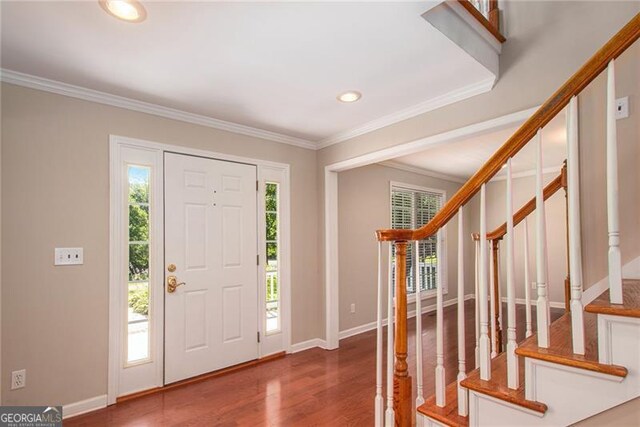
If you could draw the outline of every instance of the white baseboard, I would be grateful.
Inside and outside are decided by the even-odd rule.
[[[560,302],[550,301],[549,304],[551,308],[559,308],[563,309],[565,308],[565,304],[564,302]],[[522,298],[516,298],[515,302],[518,304],[522,305],[526,304],[526,300]],[[533,307],[535,307],[536,302],[536,298],[531,298],[530,302]],[[501,300],[504,303],[508,302],[507,297],[502,297]]]
[[[339,337],[340,340],[366,332],[372,330],[376,328],[377,323],[378,322],[374,321],[369,323],[354,327],[340,332]],[[431,312],[436,310],[436,304],[432,304],[421,307],[421,310],[423,314]],[[457,298],[453,298],[443,302],[443,307],[447,307],[453,305],[457,303]],[[413,310],[407,313],[407,318],[415,317],[417,311]],[[465,301],[474,298],[474,294],[466,294],[465,297]],[[384,327],[387,325],[387,318],[381,320]]]
[[[107,406],[107,395],[105,394],[73,403],[69,404],[63,406],[63,419],[79,415],[96,410],[104,408]]]
[[[318,338],[313,339],[298,343],[291,345],[290,353],[296,353],[317,347],[324,349],[326,349],[327,345],[325,340]]]
[[[587,289],[583,291],[582,298],[582,304],[584,306],[590,303],[601,294],[608,289],[609,285],[608,280],[608,275]],[[622,269],[622,277],[625,278],[640,279],[640,257],[637,257],[623,266]]]

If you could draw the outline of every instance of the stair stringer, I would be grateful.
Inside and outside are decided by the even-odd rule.
[[[584,419],[640,396],[640,319],[611,315],[598,315],[600,355],[607,354],[609,359],[601,358],[601,362],[625,366],[628,370],[628,375],[624,378],[525,357],[525,393],[527,399],[544,403],[549,407],[544,415],[477,392],[470,391],[469,426],[565,426]]]

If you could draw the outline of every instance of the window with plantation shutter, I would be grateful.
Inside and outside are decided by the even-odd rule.
[[[425,189],[404,184],[392,183],[391,188],[391,229],[416,229],[429,222],[443,205],[445,193],[441,191]],[[435,290],[440,282],[438,275],[438,262],[443,262],[438,256],[439,243],[436,235],[420,242],[418,257],[414,256],[414,244],[408,244],[407,249],[407,263],[406,267],[407,291],[408,295],[415,294],[414,274],[418,274],[418,282],[422,291]],[[395,249],[392,254],[393,258],[393,269],[392,274],[395,281]]]

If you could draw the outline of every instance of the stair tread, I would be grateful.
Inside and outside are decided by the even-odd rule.
[[[458,402],[457,393],[458,391],[457,382],[452,382],[446,387],[445,394],[445,406],[441,408],[436,405],[435,394],[429,397],[424,404],[417,408],[418,412],[435,420],[447,426],[455,427],[460,426],[465,427],[469,425],[469,420],[468,416],[460,416],[458,413]]]
[[[519,358],[519,388],[515,390],[508,388],[507,377],[507,366],[506,353],[502,353],[491,360],[491,379],[488,381],[480,380],[479,368],[469,373],[467,378],[461,382],[462,386],[470,390],[476,391],[507,402],[544,414],[547,410],[547,405],[543,403],[525,399],[524,380],[525,375],[524,364],[524,358]]]
[[[616,315],[629,317],[640,318],[640,280],[634,279],[623,279],[623,304],[614,304],[610,303],[609,290],[607,290],[585,307],[586,312],[594,313]]]
[[[621,377],[627,377],[627,368],[617,365],[608,365],[599,363],[598,354],[597,321],[597,315],[590,313],[584,313],[585,345],[585,355],[573,354],[572,339],[571,313],[566,313],[550,325],[550,345],[547,349],[538,347],[537,333],[530,337],[520,344],[516,351],[518,355],[570,366]]]

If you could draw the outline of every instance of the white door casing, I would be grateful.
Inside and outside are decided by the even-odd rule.
[[[166,275],[174,275],[184,284],[171,293],[165,291],[165,384],[170,383],[258,358],[258,324],[257,309],[258,293],[257,270],[257,229],[256,166],[170,153],[165,153],[165,264],[176,264],[177,270],[173,273],[167,271]]]
[[[262,189],[267,181],[280,183],[280,221],[279,238],[281,262],[280,266],[279,289],[281,293],[282,313],[282,330],[276,334],[264,335],[263,322],[257,321],[263,335],[259,348],[259,357],[283,351],[291,351],[291,258],[290,168],[288,164],[186,147],[115,135],[109,138],[110,152],[110,223],[109,350],[107,405],[115,403],[117,397],[161,386],[166,383],[164,378],[164,307],[166,265],[163,260],[164,250],[163,186],[164,176],[163,157],[165,153],[177,153],[256,166]],[[152,180],[159,185],[152,185],[154,202],[152,208],[151,226],[153,230],[150,244],[152,275],[152,287],[151,310],[155,313],[152,327],[151,360],[147,363],[128,367],[124,365],[126,317],[127,295],[125,288],[127,265],[126,198],[122,193],[126,184],[126,166],[128,162],[145,164],[153,168]],[[260,298],[256,311],[258,318],[265,315],[263,274],[264,266],[255,266],[259,278]],[[263,193],[259,195],[258,212],[258,230],[264,230],[265,224]],[[266,254],[263,240],[258,246],[261,262]]]

